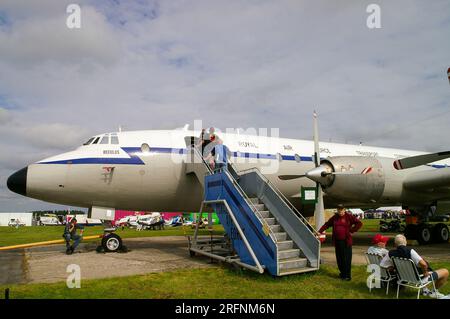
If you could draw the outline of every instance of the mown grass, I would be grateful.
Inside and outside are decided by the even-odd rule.
[[[0,227],[0,247],[38,242],[62,239],[62,235],[64,230],[64,226],[32,226],[30,227],[21,227],[17,229],[12,227]],[[134,229],[118,229],[116,233],[123,238],[149,237],[164,236],[184,236],[193,235],[194,231],[190,226],[183,226],[181,227],[167,227],[163,230],[149,230],[137,231]],[[103,226],[91,226],[85,228],[83,236],[99,235],[103,233]],[[223,233],[223,227],[219,225],[214,225],[213,235],[218,235]],[[204,235],[209,234],[209,230],[202,229],[200,234]]]
[[[359,231],[360,232],[379,232],[379,225],[380,219],[364,219],[360,221],[362,221],[363,225]]]
[[[15,228],[6,226],[4,227],[0,227],[0,247],[14,245],[61,239],[62,240],[63,226],[36,226]],[[166,227],[165,230],[155,230],[137,231],[134,229],[118,229],[117,233],[123,238],[152,237],[159,236],[177,236],[192,235],[195,231],[190,227],[184,226],[182,227]],[[366,219],[362,221],[363,225],[359,232],[379,232],[379,219]],[[102,226],[93,226],[91,227],[85,227],[84,236],[100,235],[104,232]],[[223,227],[219,225],[214,225],[214,234],[221,234],[223,231]],[[202,234],[210,234],[206,230],[202,230]]]
[[[191,298],[195,299],[210,298],[258,298],[293,299],[301,298],[324,299],[374,299],[395,298],[396,289],[392,289],[387,297],[384,289],[373,289],[371,294],[366,285],[367,272],[365,266],[353,266],[353,279],[349,282],[343,281],[338,278],[338,271],[332,266],[323,266],[317,272],[277,278],[267,275],[260,275],[250,271],[239,271],[226,266],[218,266],[212,268],[179,270],[161,273],[124,277],[90,280],[82,280],[80,289],[68,289],[65,282],[46,284],[25,284],[9,286],[10,290],[10,298],[35,298],[58,299],[99,298],[103,299],[114,298],[126,299],[131,298],[139,299],[143,298],[182,299]],[[407,289],[400,292],[400,298],[416,298],[416,290]],[[440,290],[446,294],[450,294],[450,284]],[[441,263],[434,266],[450,268],[450,263]],[[7,287],[3,284],[0,288],[2,292]]]

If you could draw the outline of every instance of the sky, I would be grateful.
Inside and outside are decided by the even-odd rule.
[[[340,1],[248,0],[244,1],[186,0],[155,1],[147,0],[38,0],[1,0],[0,9],[0,211],[66,208],[19,196],[9,191],[5,184],[9,175],[35,161],[76,148],[92,135],[117,130],[120,125],[126,130],[151,129],[174,129],[201,119],[206,127],[231,128],[279,128],[281,137],[310,139],[312,135],[312,111],[318,111],[321,140],[429,151],[450,150],[450,87],[446,72],[450,64],[450,1]],[[81,9],[81,29],[67,29],[67,5],[77,3]],[[367,28],[367,5],[377,3],[381,10],[381,28]]]

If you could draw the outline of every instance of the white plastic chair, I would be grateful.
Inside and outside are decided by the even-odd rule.
[[[379,266],[380,270],[380,281],[386,283],[386,295],[388,294],[390,282],[396,279],[397,278],[396,276],[389,273],[388,269],[380,266],[380,263],[382,259],[381,255],[369,253],[365,253],[366,258],[368,265],[374,264]],[[372,282],[370,282],[369,286],[369,290],[371,293],[372,286]]]
[[[433,286],[433,291],[436,291],[434,280],[428,281],[430,280],[424,278],[424,276],[419,274],[417,267],[411,259],[402,258],[398,257],[391,257],[396,269],[398,278],[397,285],[398,283],[397,292],[397,300],[399,296],[399,290],[400,286],[410,287],[418,290],[417,297],[418,300],[420,297],[420,291],[431,283]]]

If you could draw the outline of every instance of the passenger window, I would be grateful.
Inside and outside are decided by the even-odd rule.
[[[92,144],[97,144],[100,138],[101,137],[97,137]]]
[[[82,145],[89,145],[94,139],[94,137],[90,138],[89,140]]]
[[[118,136],[111,136],[111,144],[119,144]]]
[[[109,142],[109,135],[105,135],[105,137],[104,135],[100,142],[100,144],[108,144]]]

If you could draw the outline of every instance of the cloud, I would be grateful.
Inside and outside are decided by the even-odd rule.
[[[96,63],[108,65],[120,59],[120,46],[112,29],[106,21],[104,16],[97,12],[93,7],[83,5],[82,14],[82,27],[78,29],[69,29],[66,25],[67,14],[63,5],[54,3],[52,7],[60,9],[49,17],[35,16],[28,19],[24,19],[14,25],[9,32],[0,32],[0,58],[3,63],[12,64],[16,67],[27,67],[43,64],[47,62],[56,62],[65,64]],[[16,8],[13,12],[20,11]],[[4,9],[8,12],[8,6]]]
[[[179,127],[196,119],[202,119],[205,126],[232,127],[278,127],[283,137],[308,138],[312,136],[312,110],[319,111],[320,134],[323,140],[343,141],[381,146],[432,151],[447,149],[450,92],[446,73],[450,48],[448,37],[450,4],[446,1],[377,1],[381,8],[382,29],[371,30],[366,27],[366,8],[372,1],[351,1],[345,2],[284,0],[280,1],[253,0],[249,1],[111,1],[89,0],[78,1],[82,9],[82,30],[70,30],[65,27],[66,5],[72,1],[48,0],[38,2],[7,0],[0,3],[0,14],[6,22],[0,26],[0,96],[8,96],[8,105],[0,104],[0,129],[1,139],[0,173],[7,175],[17,166],[78,146],[91,134],[116,130],[120,124],[128,129],[162,129]],[[0,205],[15,206],[11,201],[0,201]],[[18,154],[15,162],[6,154]]]
[[[5,143],[7,147],[16,147],[20,145],[30,147],[34,150],[48,150],[59,151],[74,147],[74,145],[81,145],[82,141],[91,135],[90,130],[85,127],[66,123],[55,123],[43,122],[31,123],[22,121],[20,116],[16,113],[8,112],[7,110],[0,108],[0,134],[3,138],[0,144]]]
[[[0,107],[0,125],[2,125],[8,122],[8,121],[10,117],[7,109]]]

